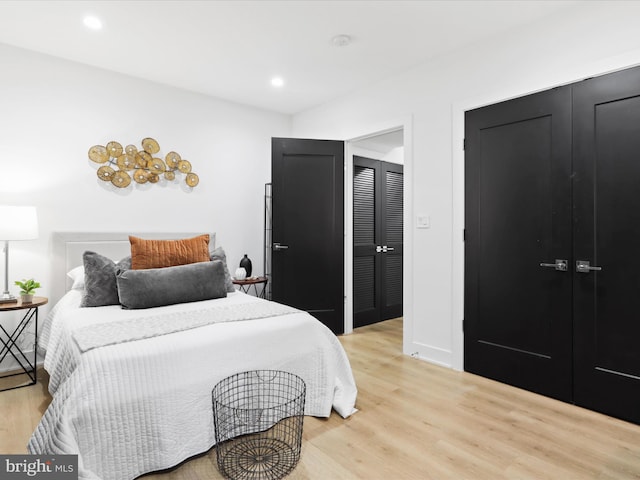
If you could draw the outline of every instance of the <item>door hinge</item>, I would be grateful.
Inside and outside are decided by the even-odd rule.
[[[463,151],[466,151],[466,138],[464,138],[463,141]]]
[[[465,321],[463,318],[462,323],[462,332],[466,331],[465,330]]]
[[[463,229],[463,242],[467,241],[466,240],[466,229]]]

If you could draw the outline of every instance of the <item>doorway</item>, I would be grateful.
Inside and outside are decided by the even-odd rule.
[[[359,156],[354,156],[353,207],[353,293],[354,311],[353,320],[355,328],[402,316],[402,308],[403,280],[402,275],[403,251],[403,165]]]
[[[353,329],[353,265],[353,237],[352,233],[353,221],[353,155],[364,155],[376,158],[381,158],[391,162],[403,164],[406,158],[411,158],[411,118],[405,118],[388,123],[386,128],[363,130],[375,133],[350,136],[351,140],[343,142],[344,162],[344,230],[343,245],[344,249],[343,274],[342,279],[332,283],[345,285],[340,297],[343,304],[343,333],[351,333]],[[265,272],[271,279],[270,283],[277,289],[275,275],[276,266],[271,264],[277,256],[285,250],[275,251],[273,243],[278,241],[275,237],[275,227],[277,212],[275,212],[275,185],[271,182],[269,186],[269,204],[264,211],[270,217],[265,220],[265,229],[268,225],[268,241],[265,235],[265,264],[270,268],[265,268]],[[412,344],[411,331],[411,306],[412,290],[406,288],[407,283],[406,279],[411,277],[414,267],[405,261],[402,267],[403,299],[403,352],[407,353],[416,351],[416,346]],[[403,204],[403,224],[407,224],[407,218],[412,215],[411,204]],[[285,144],[302,139],[283,138],[281,139],[272,139],[272,143]],[[411,249],[411,236],[406,234],[405,226],[404,250]],[[404,198],[411,197],[411,184],[404,185]],[[406,176],[411,174],[411,162],[404,166]],[[282,154],[272,150],[272,169],[274,157]],[[299,204],[289,202],[288,209]],[[298,150],[297,154],[303,155],[305,150]],[[333,142],[326,140],[313,140],[319,142]],[[335,258],[329,263],[336,265]],[[298,279],[292,277],[293,283]],[[278,300],[272,295],[273,300]],[[272,170],[272,182],[274,178]],[[280,242],[286,246],[286,242]]]
[[[466,112],[465,123],[465,312],[464,318],[465,370],[640,424],[640,350],[636,345],[640,327],[636,319],[640,301],[637,291],[640,280],[640,262],[634,252],[640,241],[640,204],[636,184],[640,174],[638,125],[640,121],[640,68],[635,68]]]

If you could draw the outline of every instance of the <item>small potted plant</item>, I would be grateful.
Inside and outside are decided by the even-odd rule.
[[[21,298],[22,303],[31,303],[36,289],[41,287],[40,283],[35,281],[34,279],[24,279],[21,281],[15,281],[15,285],[21,288],[20,292]]]

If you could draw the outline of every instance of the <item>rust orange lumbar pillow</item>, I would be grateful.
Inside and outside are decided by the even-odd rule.
[[[209,250],[209,241],[210,237],[207,233],[199,236],[187,239],[173,240],[150,240],[129,236],[131,248],[131,259],[132,269],[136,270],[141,269],[158,268],[190,264],[199,262],[210,261]]]

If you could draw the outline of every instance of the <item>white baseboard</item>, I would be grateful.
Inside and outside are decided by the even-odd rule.
[[[441,348],[415,342],[410,345],[410,350],[403,353],[411,356],[443,367],[452,368],[452,352]]]

